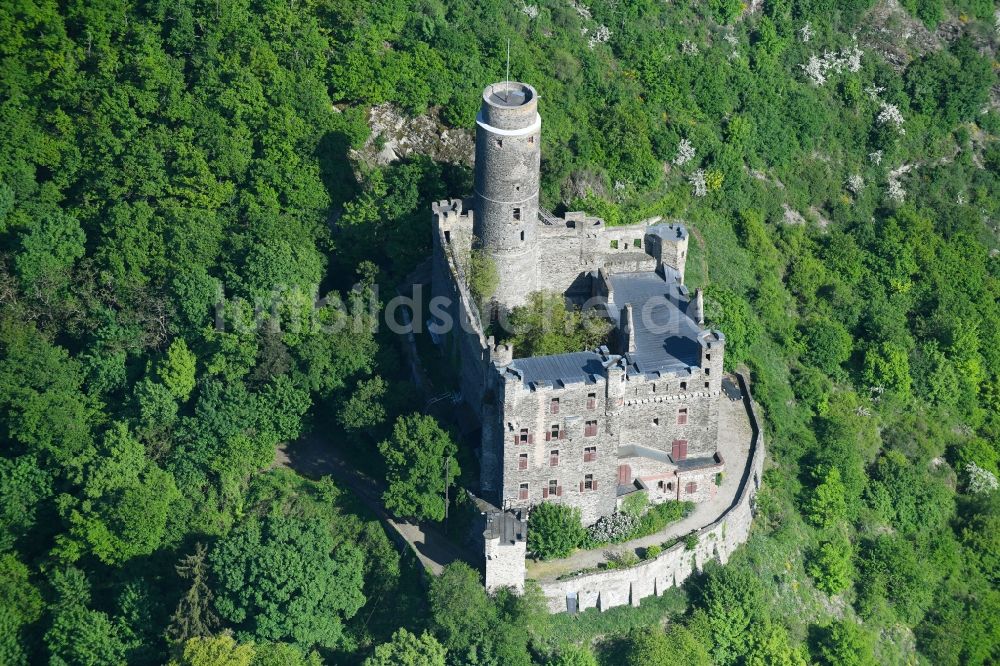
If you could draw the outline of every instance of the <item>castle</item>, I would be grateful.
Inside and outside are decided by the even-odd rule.
[[[704,304],[700,289],[692,293],[683,285],[689,233],[682,223],[653,222],[608,228],[601,219],[577,212],[556,217],[539,206],[541,120],[536,89],[524,83],[504,82],[486,87],[477,119],[474,194],[470,199],[443,201],[433,205],[434,241],[432,291],[449,305],[435,316],[443,342],[459,372],[462,397],[481,422],[481,494],[499,509],[489,516],[486,533],[487,587],[503,585],[523,586],[524,517],[531,507],[547,500],[579,508],[585,525],[614,512],[629,494],[644,489],[652,502],[675,500],[704,501],[714,496],[725,462],[717,450],[725,339],[721,332],[704,328]],[[481,251],[497,267],[498,281],[484,315],[495,318],[527,302],[532,291],[556,292],[576,305],[595,310],[613,323],[612,341],[599,348],[549,356],[516,358],[511,346],[493,340],[468,287],[472,251]]]

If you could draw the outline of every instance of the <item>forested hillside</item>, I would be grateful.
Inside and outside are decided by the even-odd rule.
[[[7,1],[0,6],[0,662],[4,664],[588,664],[985,664],[1000,661],[1000,238],[1000,118],[996,77],[1000,9],[985,0],[703,2],[389,0]],[[421,411],[397,337],[363,319],[344,326],[337,303],[385,300],[430,251],[430,201],[471,191],[470,169],[417,155],[384,167],[354,157],[370,138],[368,109],[385,102],[449,128],[471,128],[484,85],[503,78],[508,39],[511,76],[538,88],[543,124],[543,204],[556,211],[587,209],[615,225],[659,215],[684,219],[693,231],[688,286],[707,288],[709,317],[727,336],[727,364],[748,368],[766,425],[769,460],[752,537],[725,568],[712,566],[685,586],[638,608],[549,618],[535,595],[488,597],[470,569],[457,564],[425,586],[414,558],[400,555],[378,522],[346,489],[274,465],[276,446],[306,436],[334,442],[369,473],[392,483],[397,512],[440,521],[444,506],[407,466],[410,456],[459,456],[463,483],[472,478],[464,444]]]

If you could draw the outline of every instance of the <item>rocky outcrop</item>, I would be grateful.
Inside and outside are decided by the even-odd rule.
[[[446,127],[434,112],[412,117],[388,102],[371,108],[368,118],[371,135],[363,147],[352,154],[354,159],[372,166],[384,166],[416,154],[427,155],[435,161],[472,166],[474,159],[474,135],[471,129],[459,129]]]

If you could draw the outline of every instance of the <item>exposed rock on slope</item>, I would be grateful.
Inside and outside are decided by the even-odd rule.
[[[471,166],[474,159],[474,134],[472,130],[449,128],[439,121],[435,113],[411,117],[401,110],[387,103],[372,108],[369,112],[369,125],[372,131],[371,135],[363,148],[352,153],[354,158],[370,165],[386,165],[414,154],[425,154],[437,161]]]

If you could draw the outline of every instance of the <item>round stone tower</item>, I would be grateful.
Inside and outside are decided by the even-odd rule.
[[[541,119],[537,111],[538,94],[532,86],[517,82],[499,82],[484,89],[481,109],[477,117],[476,152],[474,181],[473,232],[479,245],[493,260],[499,273],[499,282],[494,297],[497,304],[506,309],[525,303],[528,293],[537,290],[537,254],[535,238],[538,219],[538,200],[540,173],[540,139]]]

